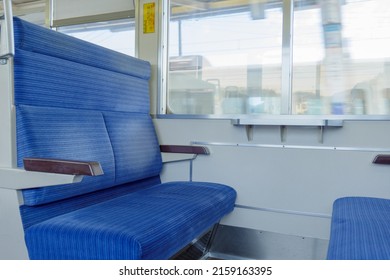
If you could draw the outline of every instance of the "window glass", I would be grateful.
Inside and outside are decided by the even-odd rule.
[[[199,114],[203,115],[216,114],[280,114],[281,106],[281,86],[282,34],[283,15],[281,1],[268,1],[264,0],[252,1],[236,1],[228,0],[216,1],[180,0],[170,2],[170,12],[168,44],[169,56],[168,60],[167,113],[184,114]]]
[[[36,24],[36,25],[45,26],[45,16],[44,12],[36,12],[34,13],[27,13],[22,15],[18,15],[18,17],[26,21]]]
[[[125,19],[127,20],[121,20],[106,22],[92,23],[77,25],[62,27],[58,28],[59,31],[77,38],[123,53],[133,56],[135,55],[135,27],[134,20]]]
[[[390,6],[388,0],[335,0],[313,1],[296,1],[294,10],[293,55],[293,97],[293,114],[309,114],[317,115],[322,114],[373,115],[390,114],[390,109],[390,52]]]

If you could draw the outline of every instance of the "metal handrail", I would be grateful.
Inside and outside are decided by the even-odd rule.
[[[13,17],[12,4],[12,0],[2,0],[3,4],[3,14],[0,18],[0,59],[7,59],[14,56],[15,52],[14,42],[13,25]]]

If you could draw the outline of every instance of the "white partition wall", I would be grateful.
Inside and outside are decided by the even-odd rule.
[[[67,25],[68,22],[73,24],[78,23],[88,22],[92,19],[98,17],[109,20],[112,19],[124,18],[130,16],[134,11],[135,6],[133,0],[113,0],[109,1],[101,0],[52,0],[53,25],[57,26]]]

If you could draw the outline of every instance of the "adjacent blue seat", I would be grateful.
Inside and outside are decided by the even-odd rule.
[[[333,260],[377,260],[390,259],[390,200],[386,199],[365,197],[345,197],[336,200],[334,203],[332,218],[330,240],[327,258]]]
[[[14,18],[15,41],[14,76],[18,166],[23,168],[23,158],[28,157],[97,161],[101,164],[105,175],[84,178],[80,183],[35,188],[23,190],[24,203],[20,208],[28,251],[30,259],[167,259],[208,229],[233,210],[237,193],[230,187],[222,184],[199,182],[183,182],[161,183],[159,175],[162,168],[161,153],[152,120],[149,114],[149,90],[150,64],[146,62],[43,28]]]

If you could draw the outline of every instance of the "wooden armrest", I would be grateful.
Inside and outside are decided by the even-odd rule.
[[[198,155],[200,154],[205,155],[209,155],[210,153],[208,148],[204,146],[200,146],[182,145],[160,145],[160,150],[161,152],[170,153],[177,153],[190,154],[194,154]]]
[[[103,171],[99,162],[87,161],[79,161],[56,159],[34,158],[23,158],[24,165],[25,171],[33,171],[49,173],[53,173],[73,175],[80,175],[95,176],[102,175]]]
[[[380,154],[376,156],[373,161],[374,164],[383,164],[390,165],[390,155],[389,155]]]

